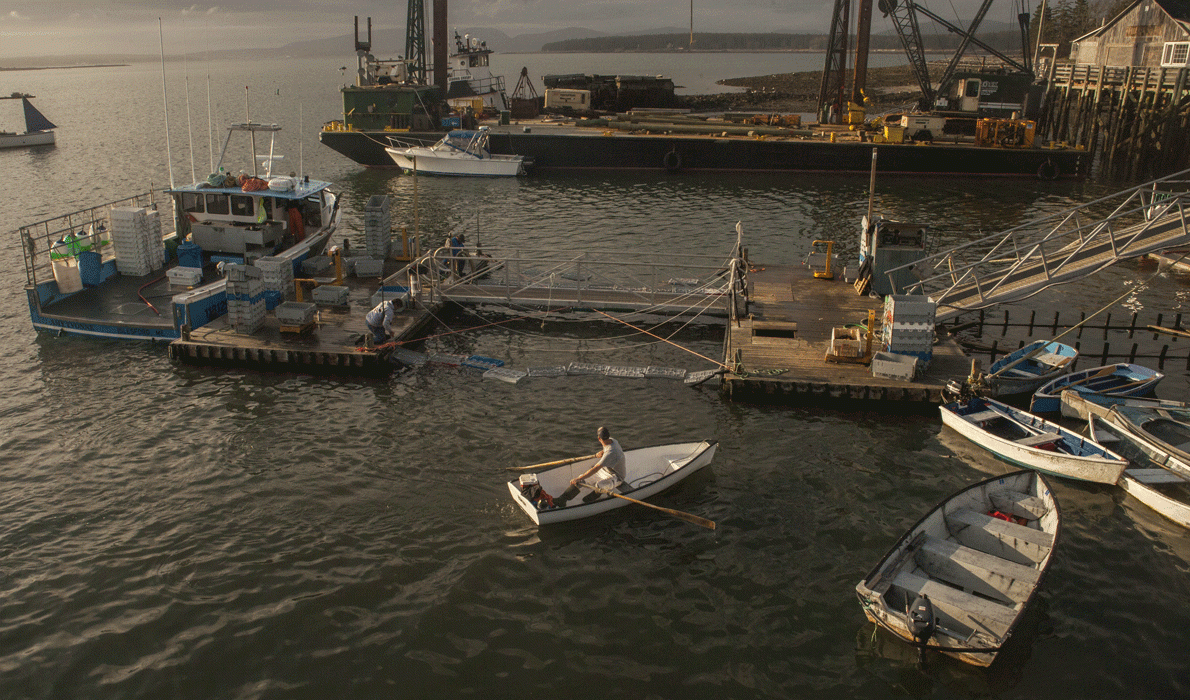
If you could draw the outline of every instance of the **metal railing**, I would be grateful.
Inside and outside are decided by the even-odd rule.
[[[100,240],[94,235],[102,229],[107,232],[110,241],[110,212],[112,208],[137,207],[157,209],[160,202],[156,192],[150,191],[22,226],[17,232],[24,250],[24,260],[28,285],[35,285],[39,279],[45,280],[52,277],[52,264],[51,249],[60,242],[67,243],[67,236],[75,236],[78,240],[73,253],[84,247],[89,249],[92,243]],[[163,238],[173,231],[173,216],[161,216]]]
[[[545,300],[582,307],[605,299],[608,292],[616,292],[625,302],[634,303],[643,311],[664,306],[672,312],[675,303],[688,303],[691,309],[717,309],[728,315],[734,267],[730,259],[705,255],[623,251],[591,251],[570,255],[548,251],[488,250],[481,255],[457,254],[447,246],[433,251],[411,266],[418,271],[418,283],[431,302],[442,299],[481,298],[513,305]]]
[[[1088,275],[1122,259],[1133,258],[1161,248],[1190,243],[1187,207],[1190,203],[1190,169],[1117,193],[926,257],[918,261],[885,271],[897,293],[930,295],[938,304],[938,321],[965,311],[1019,299],[1047,286]],[[909,269],[919,281],[897,289],[897,273]]]

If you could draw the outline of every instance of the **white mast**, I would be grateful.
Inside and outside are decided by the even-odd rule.
[[[169,126],[168,115],[168,104],[166,83],[164,50],[162,21],[159,16],[159,37],[161,49],[162,78],[163,88],[163,102],[165,114],[165,124],[167,148],[167,163],[169,170],[170,188],[174,189],[174,180],[172,172],[172,156],[170,146]]]

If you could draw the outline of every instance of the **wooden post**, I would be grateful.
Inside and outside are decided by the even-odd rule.
[[[1163,345],[1159,355],[1158,362],[1158,369],[1163,371],[1165,362],[1168,349],[1168,345]]]
[[[1034,322],[1035,318],[1036,310],[1031,310],[1030,314],[1030,318],[1028,326],[1028,334],[1031,338],[1033,334]]]
[[[1006,336],[1008,326],[1009,318],[1009,311],[1005,310],[1004,314],[1004,318],[1002,332],[1002,337]]]
[[[1103,348],[1101,360],[1100,365],[1106,365],[1109,354],[1110,343],[1105,342]]]
[[[1131,351],[1129,358],[1129,363],[1135,363],[1136,359],[1136,356],[1138,348],[1138,343],[1133,343]]]
[[[1108,329],[1110,325],[1111,314],[1110,312],[1106,315],[1104,323],[1103,330],[1104,331],[1103,336],[1105,340],[1108,336]]]
[[[1132,339],[1136,330],[1137,312],[1134,312],[1132,315],[1131,322],[1129,327],[1128,336],[1129,339]]]
[[[1054,319],[1052,327],[1052,331],[1051,335],[1056,335],[1059,321],[1059,316],[1060,312],[1055,311]]]

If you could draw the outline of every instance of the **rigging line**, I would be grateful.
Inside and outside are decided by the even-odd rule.
[[[711,305],[709,301],[708,304],[700,309],[698,313],[692,316],[670,334],[664,338],[654,335],[653,337],[661,338],[657,342],[641,343],[630,345],[608,347],[584,350],[584,352],[610,352],[640,348],[667,342],[697,320]],[[522,336],[538,338],[547,338],[552,337],[542,333],[534,333],[510,328],[506,328],[508,332]],[[601,338],[605,341],[624,339],[643,334],[653,335],[647,331],[642,330],[637,333]],[[568,348],[563,350],[543,350],[543,352],[573,352]],[[661,322],[652,328],[656,329],[669,322]],[[482,319],[483,317],[473,311],[468,312]]]
[[[661,339],[665,342],[669,343],[682,350],[713,363],[727,370],[732,369],[718,360],[714,360],[666,339]],[[654,337],[660,337],[638,328],[627,322],[617,318],[600,310],[596,309],[597,312],[611,319],[629,326]]]

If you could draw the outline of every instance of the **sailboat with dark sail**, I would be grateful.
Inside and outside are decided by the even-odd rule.
[[[0,99],[21,99],[23,108],[26,128],[24,133],[0,131],[0,148],[45,145],[55,144],[55,131],[56,125],[48,120],[29,100],[35,96],[18,92],[14,92],[9,96],[0,97]]]

